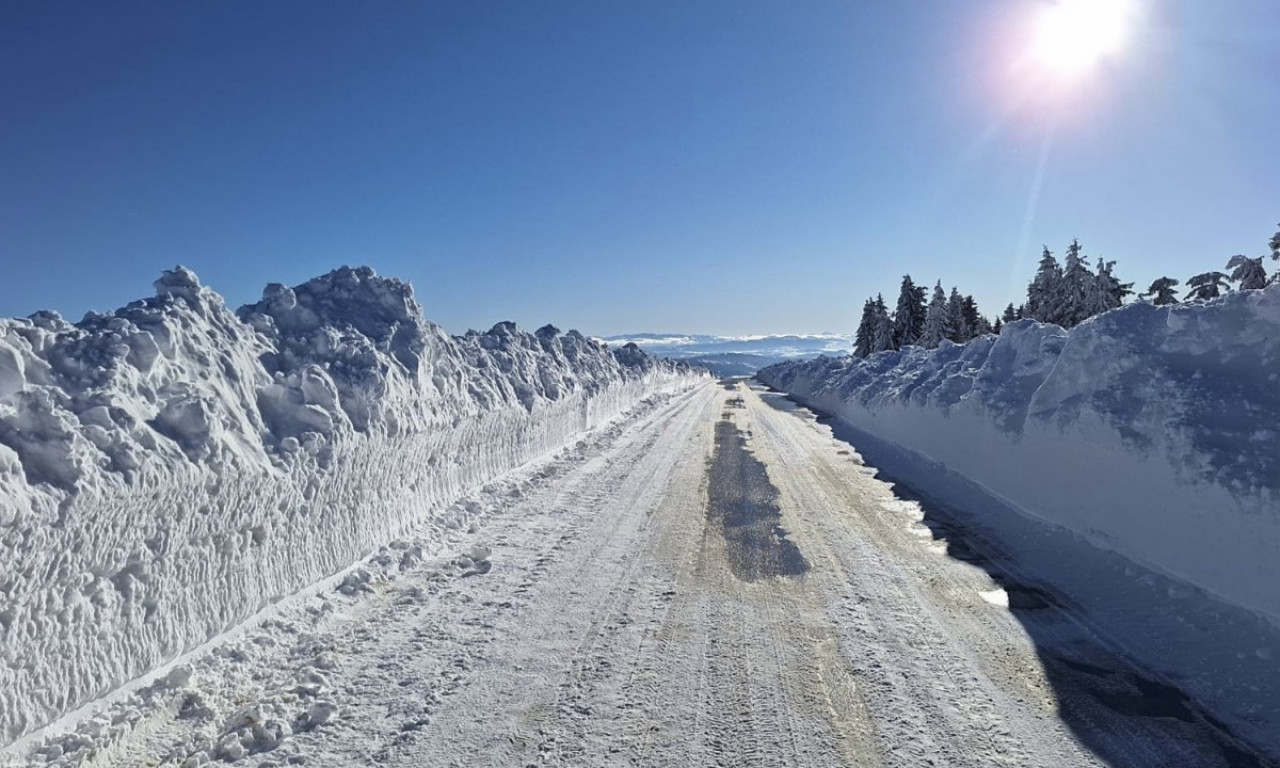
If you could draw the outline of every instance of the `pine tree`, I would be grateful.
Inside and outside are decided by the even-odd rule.
[[[989,325],[979,312],[975,301],[971,295],[963,297],[961,305],[961,311],[963,319],[963,335],[966,342],[975,338],[989,331]]]
[[[893,323],[883,299],[882,295],[878,294],[873,304],[873,318],[872,353],[895,349],[893,342]]]
[[[933,291],[932,298],[927,309],[923,331],[919,341],[920,345],[928,349],[937,348],[943,340],[948,338],[947,327],[947,298],[939,280]]]
[[[999,320],[1006,324],[1022,318],[1020,312],[1010,301]]]
[[[1122,306],[1125,297],[1132,294],[1132,283],[1122,283],[1113,275],[1114,261],[1107,262],[1099,258],[1097,265],[1097,271],[1088,287],[1085,305],[1089,317],[1095,316],[1102,313]]]
[[[946,328],[947,338],[955,343],[962,344],[970,339],[966,334],[963,302],[963,298],[959,293],[957,288],[953,285],[947,302],[946,313]]]
[[[1074,239],[1068,248],[1063,271],[1060,298],[1060,312],[1055,322],[1065,328],[1073,327],[1091,316],[1088,307],[1088,299],[1095,276],[1089,269],[1081,253],[1081,247],[1078,241]]]
[[[864,358],[871,354],[873,350],[875,314],[874,303],[872,299],[867,299],[864,304],[861,319],[855,335],[853,355]]]
[[[1105,263],[1105,269],[1106,283],[1109,287],[1109,291],[1112,297],[1113,307],[1118,307],[1123,305],[1126,298],[1134,294],[1133,288],[1134,282],[1123,283],[1114,277],[1112,270],[1114,269],[1115,261],[1110,261]],[[1099,264],[1102,265],[1102,260],[1099,258]]]
[[[1187,300],[1209,300],[1217,298],[1225,291],[1229,291],[1230,287],[1227,281],[1227,275],[1221,272],[1214,271],[1194,276],[1186,282],[1189,289]]]
[[[903,278],[894,316],[893,336],[895,348],[916,344],[923,331],[926,313],[923,289],[916,286],[908,274]]]
[[[913,297],[912,308],[915,313],[915,323],[922,333],[927,310],[926,290],[924,286],[918,285],[913,287]]]
[[[1232,256],[1226,267],[1232,270],[1230,280],[1238,283],[1238,290],[1250,290],[1263,288],[1269,283],[1262,257],[1250,258],[1243,255]]]
[[[1046,246],[1043,251],[1037,272],[1027,290],[1027,301],[1024,307],[1025,316],[1044,322],[1059,322],[1062,303],[1062,271],[1057,261]]]
[[[1000,335],[1002,331],[1004,323],[1000,317],[997,317],[994,322],[991,326],[993,335]]]
[[[1180,284],[1178,280],[1167,277],[1161,277],[1154,281],[1148,289],[1139,297],[1145,299],[1150,297],[1153,305],[1160,306],[1179,303],[1175,286]]]
[[[1276,233],[1269,241],[1270,255],[1273,260],[1280,261],[1280,228]],[[1272,276],[1271,281],[1274,284],[1280,284],[1280,270],[1279,270]]]

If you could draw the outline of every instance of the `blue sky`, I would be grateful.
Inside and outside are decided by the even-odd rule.
[[[345,263],[412,280],[427,315],[455,333],[509,318],[531,328],[548,321],[598,334],[646,331],[735,333],[852,331],[868,293],[894,294],[902,274],[961,286],[989,313],[1020,297],[1044,242],[1057,251],[1079,236],[1088,254],[1117,260],[1120,277],[1138,282],[1220,268],[1233,253],[1261,255],[1280,218],[1280,87],[1280,4],[1270,0],[1144,0],[1123,50],[1069,83],[1027,67],[1030,29],[1045,0],[768,1],[764,0],[423,2],[60,2],[8,0],[0,12],[0,316],[17,316],[50,306],[72,318],[147,295],[159,270],[182,262],[236,305],[256,299],[265,282],[296,283]]]

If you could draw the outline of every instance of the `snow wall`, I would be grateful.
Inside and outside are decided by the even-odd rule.
[[[678,392],[706,380],[706,372],[648,356],[631,345],[614,351],[573,331],[562,334],[550,325],[531,335],[503,322],[487,333],[452,337],[425,320],[408,284],[346,267],[294,288],[270,284],[260,302],[233,312],[189,271],[178,267],[156,282],[157,296],[73,325],[48,312],[0,322],[0,746],[239,624],[269,604],[339,571],[410,529],[444,531],[450,503],[497,475],[563,446],[653,395]]]
[[[936,351],[909,347],[860,359],[849,357],[780,364],[760,371],[756,378],[876,436],[940,462],[1035,517],[1069,529],[1092,542],[1280,623],[1280,428],[1280,288],[1237,292],[1212,302],[1160,307],[1139,303],[1108,312],[1069,331],[1025,319],[1005,326],[1000,336],[985,336],[962,346],[946,342]]]

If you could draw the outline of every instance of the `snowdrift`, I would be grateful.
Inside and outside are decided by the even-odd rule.
[[[1069,331],[1028,320],[1007,325],[1000,336],[985,336],[960,347],[946,342],[937,350],[910,348],[865,358],[827,358],[777,365],[759,372],[759,379],[883,439],[939,462],[1004,498],[1024,512],[1070,530],[1101,546],[1280,623],[1280,414],[1280,287],[1234,293],[1214,302],[1161,307],[1137,303],[1101,315]]]
[[[409,286],[366,269],[341,269],[294,288],[270,284],[260,302],[233,312],[189,271],[179,268],[160,277],[153,297],[72,325],[51,312],[0,322],[0,746],[236,625],[262,608],[350,565],[410,528],[449,526],[449,502],[511,468],[555,450],[648,397],[687,389],[706,379],[705,372],[650,357],[631,345],[617,350],[550,325],[530,334],[504,322],[485,332],[452,337],[425,320]]]

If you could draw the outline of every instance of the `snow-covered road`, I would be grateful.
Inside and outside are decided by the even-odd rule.
[[[702,386],[595,434],[555,457],[507,476],[457,507],[459,533],[451,551],[433,558],[411,540],[399,542],[345,577],[338,588],[292,601],[262,622],[190,659],[157,683],[111,705],[70,734],[48,738],[23,760],[54,760],[86,739],[96,745],[95,757],[78,765],[200,765],[208,758],[247,765],[556,766],[1265,766],[1235,746],[1170,688],[1137,675],[1092,639],[1068,604],[1045,591],[1019,586],[955,530],[944,543],[906,492],[883,481],[811,414],[774,394],[739,384]]]

